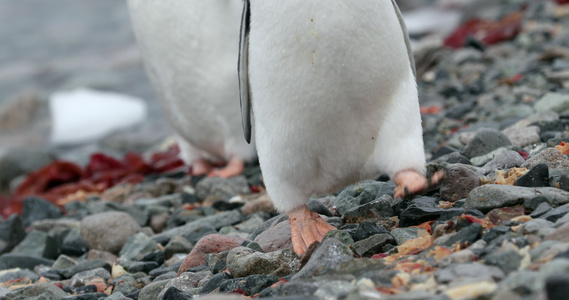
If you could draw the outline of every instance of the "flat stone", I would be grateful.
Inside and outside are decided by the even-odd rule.
[[[338,297],[343,297],[347,296],[350,292],[355,291],[357,287],[350,283],[345,281],[335,280],[331,280],[333,281],[328,281],[319,286],[318,290],[316,291],[314,295],[323,299],[332,299]]]
[[[552,208],[550,204],[544,201],[544,202],[539,203],[535,209],[534,209],[530,215],[534,219],[539,217],[543,215],[549,211],[553,209]]]
[[[211,273],[207,272],[185,272],[174,278],[167,283],[157,299],[165,299],[165,294],[168,289],[172,287],[184,292],[188,292],[191,290],[199,287],[201,281],[211,277]]]
[[[427,197],[420,197],[411,201],[408,207],[400,213],[399,227],[408,227],[418,225],[425,222],[437,219],[439,219],[443,213],[447,213],[454,210],[459,211],[464,211],[460,208],[453,208],[447,209],[439,208],[437,202],[435,198]]]
[[[190,242],[185,238],[181,236],[174,236],[169,240],[168,244],[164,247],[165,259],[170,259],[174,254],[179,253],[189,253],[193,247],[192,243]]]
[[[471,209],[477,209],[483,212],[487,212],[495,208],[518,205],[537,197],[546,197],[553,205],[561,205],[569,202],[569,192],[563,191],[559,189],[549,187],[539,188],[517,187],[518,186],[498,185],[489,184],[475,188],[468,196],[464,208]]]
[[[29,299],[33,297],[42,297],[38,299],[58,300],[68,295],[61,289],[51,283],[39,283],[23,287],[5,295],[5,300],[12,300]]]
[[[566,299],[569,294],[569,274],[561,274],[559,275],[551,276],[546,278],[545,285],[546,294],[548,300],[562,300]]]
[[[497,208],[492,210],[485,215],[495,225],[501,225],[503,222],[508,221],[516,217],[522,216],[525,212],[525,208],[520,205],[518,206]]]
[[[548,221],[544,219],[533,219],[525,223],[520,226],[517,232],[524,235],[531,234],[536,234],[543,228],[553,227],[553,222]]]
[[[28,269],[33,270],[36,266],[41,265],[51,266],[54,262],[53,260],[31,256],[24,255],[12,254],[9,253],[7,254],[0,255],[0,270],[10,269],[17,268]]]

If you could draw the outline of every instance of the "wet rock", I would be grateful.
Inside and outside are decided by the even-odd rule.
[[[55,205],[41,198],[35,197],[28,197],[24,199],[23,204],[22,215],[21,213],[23,227],[26,227],[30,225],[35,221],[47,219],[56,219],[62,216],[61,210]]]
[[[252,296],[275,283],[279,281],[279,279],[277,276],[265,275],[253,275],[243,278],[231,279],[224,281],[220,286],[220,292],[225,293],[231,293],[240,292],[241,294],[248,295]]]
[[[480,181],[477,175],[474,171],[467,167],[460,165],[454,165],[449,168],[446,177],[444,178],[440,187],[440,193],[442,200],[454,202],[467,197],[471,190],[480,185]]]
[[[5,252],[9,252],[15,246],[23,240],[26,234],[20,216],[16,214],[12,214],[5,220],[0,222],[0,240],[6,241],[6,246],[2,249],[0,249],[0,254]]]
[[[353,257],[352,251],[343,243],[337,240],[331,239],[327,239],[321,243],[312,255],[307,263],[299,272],[294,275],[291,280],[295,280],[324,274],[336,268],[343,262],[352,259]]]
[[[569,173],[569,159],[565,156],[558,150],[554,148],[547,148],[531,157],[524,163],[520,167],[530,169],[539,164],[546,164],[549,169],[561,169]]]
[[[227,258],[227,268],[234,277],[244,277],[257,274],[273,275],[281,277],[288,275],[298,267],[298,259],[294,253],[288,249],[284,249],[268,253],[263,253],[244,247],[237,247],[229,251]]]
[[[537,164],[530,170],[525,174],[518,178],[514,183],[515,186],[534,187],[549,187],[549,170],[546,164]]]
[[[0,270],[10,269],[17,268],[28,269],[33,270],[36,266],[41,265],[51,266],[54,261],[49,259],[41,258],[32,256],[13,254],[6,254],[0,255]]]
[[[497,130],[488,128],[482,128],[477,130],[475,136],[468,143],[463,150],[462,154],[468,158],[471,158],[483,155],[501,147],[507,146],[511,145],[511,142],[506,135]]]
[[[393,203],[393,198],[388,195],[383,195],[377,199],[367,203],[360,205],[354,207],[342,214],[342,217],[346,223],[359,223],[365,219],[374,218],[389,217],[393,216],[393,212],[391,206],[392,201]]]
[[[549,187],[541,188],[532,188],[512,186],[502,185],[486,185],[475,188],[468,196],[464,208],[471,209],[477,209],[483,212],[487,212],[492,209],[507,206],[513,206],[518,205],[536,198],[547,197],[550,201],[556,205],[566,204],[569,200],[569,193],[558,189]]]
[[[183,262],[178,271],[178,275],[182,273],[189,269],[206,263],[205,259],[205,255],[211,253],[218,253],[226,250],[230,250],[241,245],[245,240],[245,239],[237,237],[227,236],[216,234],[211,234],[200,239],[193,249]]]
[[[248,184],[246,178],[242,176],[236,176],[229,178],[223,178],[217,177],[205,178],[199,182],[196,186],[196,194],[199,199],[204,199],[209,196],[214,196],[220,199],[225,199],[225,198],[237,195],[248,194],[250,193],[250,189]]]
[[[353,247],[356,253],[357,254],[362,257],[370,257],[375,254],[385,252],[388,250],[387,245],[395,245],[396,243],[393,237],[389,234],[375,234],[371,236],[354,243]]]
[[[39,284],[30,285],[16,290],[6,295],[5,298],[7,300],[11,300],[30,299],[33,297],[38,297],[38,299],[47,299],[54,300],[63,298],[67,295],[63,290],[56,286],[50,283],[37,283]]]
[[[334,199],[333,203],[336,207],[336,211],[338,215],[342,216],[348,211],[360,206],[371,202],[379,198],[384,195],[388,195],[393,198],[393,191],[396,185],[392,182],[364,181],[364,182],[347,187]]]
[[[111,252],[112,253],[118,253],[126,242],[127,238],[141,230],[141,229],[137,222],[128,214],[121,212],[107,212],[86,217],[81,222],[81,236],[90,249],[94,249]]]

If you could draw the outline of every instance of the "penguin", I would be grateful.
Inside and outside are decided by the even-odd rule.
[[[242,134],[237,68],[239,45],[239,31],[243,0],[174,0],[164,1],[128,0],[128,6],[135,36],[144,60],[146,70],[160,102],[172,126],[177,133],[181,157],[186,164],[191,166],[191,175],[230,177],[242,172],[245,161],[254,160],[256,156],[254,144],[249,144],[243,140]],[[214,164],[226,164],[224,168],[218,169],[214,168]]]
[[[258,156],[267,192],[278,210],[289,215],[293,248],[301,256],[314,241],[321,241],[326,232],[335,229],[315,213],[308,210],[306,204],[311,194],[332,192],[352,184],[384,174],[388,175],[396,182],[395,197],[422,192],[430,185],[439,181],[443,174],[437,173],[427,180],[418,94],[415,78],[414,62],[407,33],[399,10],[394,0],[338,0],[334,1],[314,0],[289,0],[283,1],[247,0],[243,9],[240,41],[239,68],[240,94],[245,140],[255,137]]]

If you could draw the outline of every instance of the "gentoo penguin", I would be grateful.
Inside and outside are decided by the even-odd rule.
[[[242,112],[246,140],[250,139],[253,128],[261,168],[268,193],[277,209],[289,213],[293,246],[297,254],[303,254],[312,242],[321,240],[324,234],[334,228],[305,206],[311,194],[330,192],[365,179],[376,178],[381,174],[388,174],[397,184],[395,196],[422,191],[427,185],[420,110],[414,72],[414,64],[406,31],[398,8],[393,0],[289,0],[283,1],[247,0],[244,6],[241,31],[239,71]],[[438,181],[443,174],[436,174],[431,180]]]
[[[208,173],[209,176],[229,177],[241,172],[243,168],[243,161],[252,159],[256,156],[254,146],[246,143],[242,136],[237,69],[239,45],[239,29],[243,0],[171,0],[165,1],[129,0],[128,5],[135,34],[144,59],[146,69],[159,99],[172,125],[177,132],[182,159],[191,166],[193,176]],[[212,163],[228,163],[224,169],[213,169]]]

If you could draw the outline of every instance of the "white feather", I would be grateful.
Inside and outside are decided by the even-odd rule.
[[[393,177],[399,170],[412,169],[424,174],[425,157],[423,148],[421,122],[416,84],[405,45],[404,34],[391,1],[385,0],[330,1],[312,0],[291,0],[281,1],[251,0],[251,19],[249,41],[249,75],[257,148],[266,187],[277,209],[286,212],[305,204],[311,194],[329,192],[364,179],[373,178],[385,173]]]
[[[173,126],[180,136],[181,156],[188,164],[200,158],[204,158],[216,161],[224,161],[233,156],[248,160],[255,156],[254,146],[246,143],[243,138],[239,102],[237,70],[238,42],[242,0],[170,0],[166,1],[136,0],[129,0],[128,4],[135,33],[144,58],[147,71],[159,98]]]

